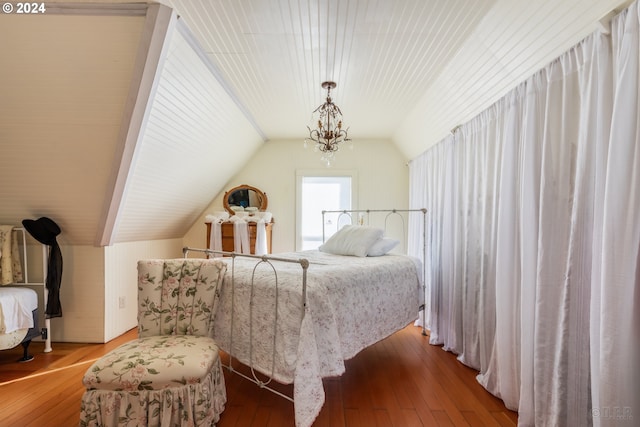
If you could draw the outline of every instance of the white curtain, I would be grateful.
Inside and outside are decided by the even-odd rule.
[[[503,399],[507,407],[518,411],[520,426],[640,426],[640,155],[639,14],[636,2],[612,20],[610,34],[594,33],[450,136],[410,163],[411,208],[428,208],[427,311],[431,342],[459,355],[459,361],[479,370],[478,381],[491,393]],[[417,231],[408,246],[415,254],[420,244]]]

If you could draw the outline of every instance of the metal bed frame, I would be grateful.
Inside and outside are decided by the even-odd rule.
[[[42,250],[42,282],[29,282],[29,261],[27,251],[27,232],[25,228],[21,227],[13,227],[12,231],[21,233],[20,243],[21,249],[21,257],[23,273],[23,281],[10,284],[17,287],[21,286],[43,288],[43,293],[42,297],[43,303],[42,312],[38,303],[38,309],[39,315],[45,310],[48,300],[48,290],[45,284],[48,272],[48,249],[46,245],[41,244]],[[52,351],[51,338],[51,326],[50,319],[44,316],[45,327],[40,329],[39,333],[45,344],[43,352],[47,353]],[[25,346],[24,356],[25,362],[32,359],[27,357],[27,349]]]
[[[263,375],[267,377],[266,381],[261,380],[256,373],[251,363],[249,365],[251,376],[245,374],[234,368],[233,343],[234,297],[231,298],[231,322],[230,326],[229,359],[228,364],[223,363],[224,367],[230,371],[279,396],[293,403],[295,399],[271,387],[270,386],[275,368],[276,338],[275,330],[278,322],[278,276],[277,271],[271,261],[275,261],[300,264],[301,270],[301,298],[302,316],[301,321],[304,316],[307,303],[307,273],[310,262],[304,258],[294,259],[268,255],[257,255],[243,254],[218,250],[183,247],[183,257],[187,259],[189,252],[198,252],[203,253],[208,257],[227,257],[231,259],[231,294],[234,295],[235,277],[235,266],[236,258],[252,258],[256,260],[251,280],[251,301],[253,297],[253,283],[256,269],[263,264],[268,265],[273,271],[275,283],[276,299],[275,308],[276,318],[274,322],[274,335],[272,357],[271,375]],[[325,240],[324,217],[325,213],[337,213],[350,216],[355,213],[386,212],[385,226],[390,215],[399,214],[403,221],[403,233],[404,231],[404,218],[400,213],[423,212],[423,250],[422,287],[424,296],[425,282],[424,284],[425,274],[424,259],[426,259],[426,209],[394,210],[355,210],[323,211],[323,241]],[[423,301],[417,309],[422,312],[422,334],[426,336],[425,323],[425,305]],[[252,320],[250,316],[249,323],[249,359],[252,360],[251,344],[253,339]],[[248,314],[252,316],[252,309]]]
[[[293,397],[287,395],[269,386],[274,375],[276,346],[276,329],[278,322],[278,278],[277,271],[271,261],[277,261],[298,264],[301,266],[302,293],[301,297],[302,317],[304,317],[307,303],[307,272],[309,265],[309,260],[302,258],[297,259],[285,258],[268,255],[260,255],[242,254],[234,252],[229,252],[217,250],[183,247],[183,257],[187,259],[189,251],[205,253],[208,257],[231,257],[231,306],[230,327],[229,358],[228,364],[223,363],[223,367],[234,373],[275,394],[288,400],[293,403],[294,401]],[[254,368],[250,362],[249,365],[251,376],[246,375],[233,367],[233,361],[235,358],[232,353],[233,349],[233,334],[234,306],[235,298],[233,298],[235,287],[235,262],[237,257],[244,258],[252,258],[258,260],[253,268],[253,274],[251,280],[251,292],[250,301],[253,302],[253,282],[256,269],[263,264],[268,265],[272,270],[274,275],[276,295],[274,308],[276,315],[274,323],[274,334],[273,343],[271,375],[264,375],[267,377],[266,381],[261,380],[256,373]],[[253,340],[253,322],[250,316],[249,323],[249,357],[251,362],[252,354],[251,347]],[[252,315],[253,311],[251,309],[248,314]]]
[[[427,253],[426,238],[427,222],[426,218],[427,210],[425,207],[420,209],[403,209],[355,210],[322,210],[322,241],[326,241],[325,224],[325,214],[339,214],[336,221],[336,227],[340,227],[340,220],[344,215],[350,218],[352,224],[354,224],[353,214],[366,214],[366,225],[370,225],[371,213],[386,213],[384,220],[384,229],[386,232],[389,218],[397,215],[402,221],[402,235],[405,240],[404,245],[408,244],[406,224],[404,223],[405,218],[401,213],[422,213],[422,272],[422,289],[423,293],[422,297],[423,301],[418,308],[421,313],[422,319],[422,335],[426,337],[426,325],[424,296],[426,291],[426,265]],[[359,225],[365,225],[363,222]]]

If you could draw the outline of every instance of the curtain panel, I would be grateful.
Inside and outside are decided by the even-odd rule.
[[[594,33],[506,95],[501,100],[410,163],[410,207],[428,209],[427,316],[431,342],[457,354],[461,362],[478,370],[477,379],[488,391],[504,400],[507,407],[518,411],[520,426],[636,426],[640,421],[640,135],[639,12],[637,2],[612,20],[610,34]],[[419,233],[411,233],[409,248],[417,255],[421,246]]]

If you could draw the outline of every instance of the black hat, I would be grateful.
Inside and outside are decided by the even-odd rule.
[[[47,245],[51,245],[56,241],[56,237],[61,233],[60,227],[52,220],[46,217],[42,217],[36,220],[26,219],[22,221],[24,228],[37,240],[41,243]]]

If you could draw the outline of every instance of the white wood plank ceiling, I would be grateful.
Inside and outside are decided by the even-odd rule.
[[[337,81],[337,87],[332,93],[334,101],[340,106],[353,139],[392,138],[409,159],[414,157],[439,140],[454,126],[473,117],[519,83],[596,29],[600,19],[613,9],[622,7],[628,0],[244,0],[162,0],[175,9],[200,42],[206,54],[219,69],[223,78],[249,112],[267,139],[304,138],[311,113],[326,95],[320,84],[326,80]]]
[[[110,183],[119,163],[119,135],[140,41],[144,34],[144,4],[127,4],[131,0],[47,1],[51,14],[27,17],[0,13],[0,39],[13,41],[0,45],[0,113],[0,180],[10,185],[0,186],[0,223],[15,224],[21,219],[47,215],[59,221],[67,243],[86,245],[95,244],[97,235],[109,234],[106,243],[180,237],[229,179],[265,140],[304,139],[312,111],[325,99],[321,81],[334,80],[338,86],[332,94],[355,141],[375,138],[391,139],[410,160],[443,138],[455,126],[469,120],[529,76],[598,28],[598,21],[612,10],[624,7],[630,0],[161,0],[179,14],[189,33],[182,41],[196,39],[209,63],[201,61],[174,38],[166,66],[136,159],[118,193]],[[190,162],[189,173],[159,174],[158,169],[168,170],[167,160]],[[113,230],[100,226],[105,207],[112,208]],[[235,165],[206,150],[218,153],[233,151]],[[95,3],[98,10],[107,9],[103,16],[79,3]],[[206,117],[198,127],[191,124],[194,117]],[[108,201],[122,195],[122,205]]]
[[[237,0],[172,0],[165,2],[174,7],[200,41],[205,52],[220,69],[223,76],[246,106],[269,139],[304,138],[311,113],[323,100],[327,93],[321,88],[322,81],[331,80],[337,82],[337,87],[332,93],[334,100],[341,108],[354,136],[358,138],[389,138],[446,64],[452,53],[457,52],[470,33],[495,2],[488,0],[475,1],[459,0],[438,1],[430,0],[375,1],[365,0],[279,0],[273,1]]]

